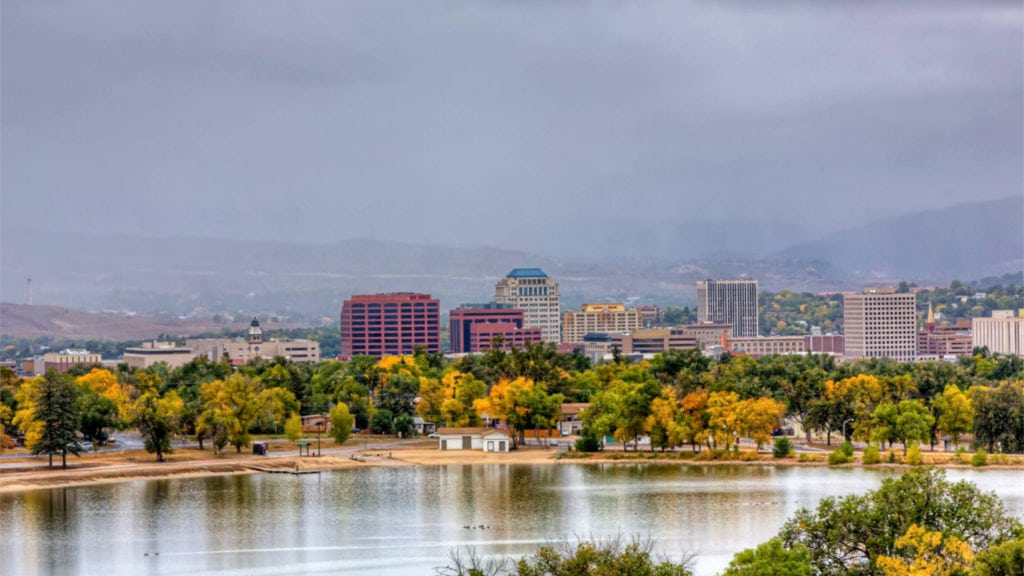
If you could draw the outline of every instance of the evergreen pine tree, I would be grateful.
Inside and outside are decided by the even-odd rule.
[[[79,455],[84,451],[77,434],[78,418],[75,387],[69,376],[51,370],[46,373],[37,393],[36,404],[36,418],[43,422],[41,437],[32,450],[33,454],[48,454],[49,464],[52,468],[54,454],[60,454],[62,458],[62,467],[66,469],[66,457],[68,453]]]

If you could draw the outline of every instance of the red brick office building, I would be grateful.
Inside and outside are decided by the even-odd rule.
[[[494,337],[501,336],[503,340],[502,349],[508,349],[513,346],[521,349],[527,343],[538,343],[542,341],[541,328],[523,328],[524,311],[505,304],[497,304],[492,302],[484,304],[465,304],[449,312],[449,320],[450,352],[455,353],[465,353],[489,350]]]
[[[440,326],[439,301],[428,294],[412,293],[390,293],[370,295],[356,295],[344,302],[341,314],[341,347],[340,360],[349,360],[355,355],[366,355],[378,357],[412,354],[415,347],[421,346],[428,352],[440,352]]]

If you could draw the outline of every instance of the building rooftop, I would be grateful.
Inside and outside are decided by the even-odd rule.
[[[513,310],[514,308],[513,304],[508,304],[492,302],[486,303],[465,303],[460,305],[456,310]]]
[[[520,278],[549,277],[541,268],[517,268],[508,273],[507,278]]]

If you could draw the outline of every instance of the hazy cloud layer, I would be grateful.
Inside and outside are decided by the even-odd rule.
[[[75,231],[181,236],[267,237],[326,242],[354,236],[461,245],[480,243],[554,254],[586,250],[585,241],[638,229],[670,228],[703,221],[768,222],[793,229],[794,238],[900,212],[1020,194],[1024,188],[1022,10],[1021,2],[673,2],[669,3],[443,2],[39,2],[5,2],[2,7],[2,224]]]

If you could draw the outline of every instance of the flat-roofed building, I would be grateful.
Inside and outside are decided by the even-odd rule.
[[[538,268],[516,268],[496,283],[494,301],[500,304],[510,305],[514,308],[522,310],[524,315],[523,328],[540,328],[544,342],[560,343],[561,335],[561,317],[559,285],[542,270]]]
[[[990,353],[994,353],[1024,356],[1024,317],[1014,317],[1012,311],[993,311],[993,318],[972,318],[972,339],[973,347],[986,347]]]
[[[125,349],[122,360],[129,366],[136,368],[147,368],[162,362],[172,369],[188,363],[197,356],[192,349],[186,346],[178,346],[175,342],[146,341],[140,347],[131,347]]]
[[[806,353],[806,337],[802,335],[795,336],[775,336],[751,338],[738,338],[728,339],[728,345],[727,350],[731,352],[741,352],[753,357],[776,355],[801,354]]]
[[[502,322],[492,323],[474,323],[469,326],[469,336],[470,340],[469,349],[464,352],[480,352],[493,349],[496,342],[500,342],[500,349],[507,350],[514,348],[521,349],[530,344],[542,343],[542,331],[538,328],[524,328],[513,322]]]
[[[685,350],[698,349],[698,342],[695,336],[685,333],[682,329],[674,328],[660,328],[658,329],[642,329],[627,333],[612,334],[614,345],[618,345],[622,354],[656,354],[665,352],[669,350]]]
[[[849,359],[868,358],[890,358],[900,361],[913,361],[917,355],[916,296],[912,293],[898,293],[891,287],[866,288],[862,294],[844,295],[844,356]]]
[[[660,325],[664,319],[664,312],[659,306],[653,305],[639,305],[634,308],[640,313],[643,323],[643,328],[651,328]]]
[[[494,336],[500,335],[510,344],[520,347],[528,339],[532,342],[540,342],[538,329],[530,329],[523,333],[524,312],[509,305],[490,302],[490,303],[464,304],[449,312],[449,322],[450,353],[478,352],[490,348],[490,339],[482,349],[478,343],[488,333]],[[479,328],[482,324],[493,324],[497,326]]]
[[[90,366],[103,364],[102,356],[97,353],[92,353],[83,349],[66,349],[58,352],[48,352],[41,356],[21,360],[20,367],[20,372],[27,376],[34,376],[43,375],[48,369],[53,369],[63,373],[78,365]]]
[[[584,304],[579,311],[566,311],[562,318],[562,341],[566,343],[582,343],[586,334],[597,332],[625,332],[643,329],[643,317],[638,309],[627,309],[621,302],[612,304]]]
[[[732,336],[739,338],[750,338],[759,336],[758,320],[757,281],[745,279],[735,280],[709,280],[697,281],[697,323],[708,323],[729,324],[733,325]]]
[[[413,354],[418,346],[433,354],[440,351],[439,301],[428,294],[416,293],[389,293],[369,295],[355,295],[344,302],[341,314],[341,360],[349,360],[355,355],[366,355],[378,357]]]
[[[806,348],[809,352],[816,353],[822,353],[842,356],[844,353],[844,337],[840,334],[815,334],[806,336]]]
[[[590,359],[594,363],[598,363],[607,356],[613,353],[614,346],[619,345],[621,350],[621,342],[617,341],[614,334],[608,333],[591,333],[584,336],[584,340],[582,346],[582,353]]]
[[[720,346],[723,336],[731,339],[733,335],[731,324],[711,323],[700,323],[682,326],[682,330],[686,333],[692,335],[697,338],[700,349],[705,350],[715,346]]]
[[[193,351],[193,357],[204,356],[215,362],[227,357],[233,365],[243,365],[253,360],[259,359],[270,360],[280,357],[299,363],[314,363],[320,360],[320,344],[312,340],[298,339],[265,339],[258,320],[254,318],[250,327],[246,338],[196,339],[186,340],[185,346]]]

